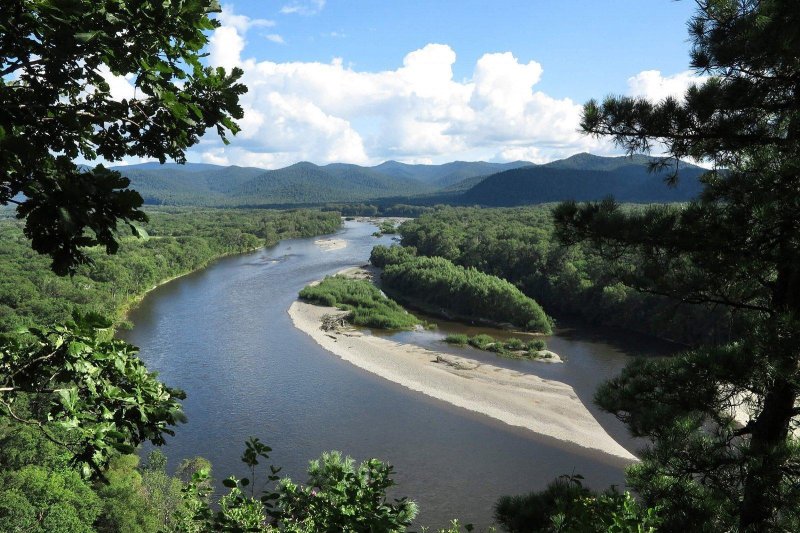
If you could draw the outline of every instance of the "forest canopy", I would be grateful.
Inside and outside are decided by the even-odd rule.
[[[379,246],[374,248],[371,257],[374,265],[384,267],[381,277],[384,287],[398,297],[417,305],[423,304],[458,319],[477,320],[509,324],[530,331],[548,334],[552,332],[552,321],[535,301],[525,295],[514,285],[499,277],[483,273],[473,268],[461,267],[442,257],[417,257],[413,249],[394,246],[388,248]]]

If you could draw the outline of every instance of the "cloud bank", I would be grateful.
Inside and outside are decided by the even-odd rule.
[[[345,66],[340,58],[327,63],[311,62],[280,63],[243,58],[246,23],[230,24],[222,17],[222,26],[211,36],[209,62],[214,66],[243,67],[249,92],[241,99],[245,112],[241,131],[228,148],[216,143],[203,146],[202,159],[207,162],[275,167],[306,159],[317,163],[344,162],[367,164],[395,158],[406,161],[442,161],[456,158],[506,160],[521,158],[542,161],[584,150],[607,151],[608,147],[577,132],[581,106],[569,99],[557,99],[535,89],[544,71],[537,61],[522,62],[510,53],[486,53],[476,62],[471,80],[454,80],[452,68],[457,58],[455,50],[444,44],[429,44],[406,55],[398,69],[364,73]]]
[[[606,140],[593,139],[578,132],[582,106],[568,98],[555,98],[536,89],[544,73],[541,65],[535,61],[522,62],[510,52],[484,54],[474,65],[471,79],[457,80],[452,76],[457,54],[449,45],[432,43],[407,54],[396,69],[372,72],[354,70],[338,58],[329,62],[271,62],[242,57],[249,28],[274,26],[273,21],[250,19],[225,8],[219,18],[221,25],[210,37],[208,63],[214,66],[241,67],[245,72],[243,80],[250,90],[240,100],[246,115],[239,123],[242,131],[225,147],[212,132],[191,151],[191,159],[210,163],[277,168],[304,160],[322,164],[333,162],[376,164],[389,159],[411,162],[444,162],[458,159],[503,161],[524,160],[540,163],[586,151],[598,154],[615,154],[614,147]],[[666,77],[657,71],[644,71],[628,79],[629,94],[660,100],[667,95],[681,95],[689,84],[699,79],[689,71]],[[294,14],[322,8],[325,1],[287,3],[284,10]],[[124,80],[114,80],[115,93],[125,93]],[[281,44],[277,33],[265,38]]]

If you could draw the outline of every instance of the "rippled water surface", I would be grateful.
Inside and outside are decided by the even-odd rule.
[[[597,487],[623,483],[623,465],[617,460],[533,434],[404,389],[338,359],[292,325],[287,310],[303,285],[347,267],[365,263],[374,244],[391,242],[390,237],[374,238],[371,224],[350,221],[333,237],[347,240],[348,247],[324,252],[311,239],[287,240],[272,248],[219,261],[206,269],[157,288],[129,316],[136,326],[122,336],[140,347],[142,357],[168,384],[184,389],[189,396],[183,404],[189,421],[179,427],[164,449],[173,467],[183,458],[199,455],[211,460],[217,477],[244,473],[239,459],[246,437],[256,435],[273,448],[272,461],[295,479],[303,480],[307,461],[327,450],[338,449],[359,460],[376,456],[396,466],[397,495],[408,495],[420,504],[419,524],[439,526],[455,517],[484,527],[491,523],[492,505],[499,496],[539,489],[561,473],[582,473],[590,485]],[[440,341],[445,333],[482,330],[441,322],[439,332],[393,334],[398,339],[475,358],[570,383],[587,405],[598,382],[615,374],[632,354],[658,355],[671,349],[651,340],[573,325],[560,328],[547,346],[567,359],[564,365],[502,360],[489,353],[449,347]],[[619,422],[601,413],[600,422],[625,445],[631,444]]]

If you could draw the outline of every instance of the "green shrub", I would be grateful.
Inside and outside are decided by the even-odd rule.
[[[527,349],[533,351],[540,351],[546,349],[546,342],[540,339],[536,339],[527,343]]]
[[[418,318],[404,310],[400,305],[388,298],[369,281],[353,279],[341,276],[329,276],[317,285],[308,286],[300,291],[300,297],[311,302],[348,311],[347,320],[353,324],[360,326],[396,330],[408,330],[422,323]]]
[[[504,357],[516,359],[525,358],[535,359],[544,358],[550,358],[549,354],[543,357],[539,356],[538,351],[545,348],[545,341],[538,339],[527,342],[517,338],[510,338],[504,341],[497,339],[487,334],[481,334],[471,337],[464,334],[450,334],[443,340],[447,343],[462,346],[469,345],[477,349],[492,352]]]
[[[525,348],[525,343],[521,340],[517,338],[509,338],[504,342],[504,347],[509,350],[516,351],[521,350]]]
[[[397,228],[393,222],[389,220],[384,220],[378,225],[379,231],[377,232],[378,236],[385,234],[394,234],[397,232]]]
[[[375,266],[379,268],[385,268],[387,265],[396,264],[407,261],[416,257],[416,250],[412,247],[396,246],[398,245],[388,246],[378,245],[373,248],[370,257],[370,262]]]
[[[482,350],[486,350],[488,345],[496,345],[496,340],[489,335],[485,334],[481,334],[470,338],[469,340],[469,344],[477,348]]]
[[[447,343],[456,345],[463,346],[467,345],[469,341],[469,337],[464,334],[451,334],[444,339]]]

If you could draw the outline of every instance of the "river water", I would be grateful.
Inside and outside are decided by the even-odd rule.
[[[567,445],[412,392],[338,359],[292,325],[287,311],[300,289],[310,282],[347,267],[366,263],[372,246],[391,243],[391,237],[373,238],[374,225],[350,220],[334,237],[347,240],[347,248],[325,251],[314,244],[315,238],[284,241],[272,248],[221,260],[204,269],[154,289],[129,316],[136,326],[121,336],[141,348],[141,356],[150,369],[158,371],[162,380],[187,392],[184,408],[188,418],[164,448],[173,468],[182,459],[200,455],[212,461],[216,478],[247,474],[239,459],[247,436],[256,436],[273,448],[271,462],[284,468],[282,473],[303,482],[308,461],[328,450],[339,450],[359,460],[374,457],[390,462],[396,468],[397,496],[406,495],[419,502],[419,525],[444,526],[452,517],[484,527],[492,523],[492,507],[498,496],[539,490],[558,475],[580,473],[593,488],[624,484],[623,462],[610,456]],[[449,347],[440,341],[446,333],[485,331],[441,321],[439,331],[392,334],[396,339],[480,359],[569,383],[611,434],[630,449],[636,448],[619,422],[590,404],[596,384],[616,374],[632,355],[659,355],[671,351],[671,346],[650,339],[568,324],[547,340],[548,348],[565,357],[564,365],[508,360],[469,348]]]

